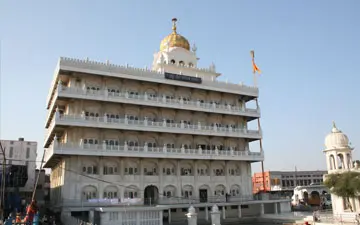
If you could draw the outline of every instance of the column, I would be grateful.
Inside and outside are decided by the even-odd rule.
[[[176,169],[177,169],[176,173],[177,177],[177,187],[178,197],[181,197],[182,185],[181,179],[182,179],[181,175],[181,171],[180,160],[177,160]]]
[[[278,204],[276,201],[274,204],[274,213],[277,214],[278,214]]]
[[[159,211],[160,215],[160,218],[164,218],[163,217],[163,210],[161,210]],[[160,219],[160,221],[159,225],[163,225],[163,221],[164,220]],[[118,224],[124,224],[122,222]],[[122,214],[120,213],[119,213],[120,215]]]
[[[264,215],[265,214],[264,210],[265,212],[264,207],[264,203],[261,203],[260,206],[260,215]]]
[[[168,222],[170,225],[171,221],[171,209],[168,209]]]
[[[346,153],[344,154],[343,152],[343,161],[342,165],[343,163],[342,167],[343,171],[345,169],[349,169],[349,164],[348,166],[349,162],[348,164],[348,158]]]
[[[159,192],[162,193],[163,193],[164,186],[163,183],[163,175],[164,177],[163,170],[163,164],[164,160],[160,159],[158,160],[158,164],[159,180]],[[176,194],[175,192],[174,194]]]
[[[242,216],[242,214],[241,205],[238,205],[238,218],[241,218]]]
[[[338,162],[338,158],[337,154],[339,153],[335,152],[334,151],[335,155],[334,153],[334,159],[335,163],[334,161],[335,165],[335,168],[333,169],[338,170],[339,167]]]
[[[225,161],[225,172],[224,170],[225,174],[225,178],[226,186],[225,184],[226,190],[226,194],[229,193],[230,193],[230,188],[231,188],[229,184],[230,183],[229,180],[230,177],[228,176],[230,175],[229,172],[229,165],[228,161]]]
[[[332,168],[330,156],[329,154],[326,154],[327,160],[326,158],[327,168],[328,170],[332,170],[335,168]]]
[[[205,209],[205,220],[208,221],[209,213],[208,206],[206,206]]]
[[[223,206],[222,209],[222,216],[225,221],[226,218],[226,206]]]
[[[195,190],[198,190],[197,179],[198,181],[198,167],[197,160],[194,160],[193,162],[194,168],[193,173],[194,171],[194,185],[193,183],[194,188],[193,193],[194,191],[193,195],[196,197],[194,198],[199,198],[199,192]]]
[[[144,184],[144,176],[143,172],[144,170],[143,163],[143,159],[139,159],[139,175],[134,175],[136,176],[140,176],[140,180],[139,185],[140,191],[138,192],[142,193],[139,195],[143,198],[145,197],[144,194],[145,187]]]

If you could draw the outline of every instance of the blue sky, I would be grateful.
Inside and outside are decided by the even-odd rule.
[[[304,1],[275,0],[271,1],[242,1],[238,0],[228,1],[184,0],[179,2],[163,0],[123,1],[97,1],[73,0],[51,1],[41,0],[37,1],[0,1],[1,69],[1,131],[0,135],[2,139],[16,139],[21,136],[28,140],[38,141],[41,155],[44,135],[44,120],[46,116],[46,99],[57,61],[60,56],[94,59],[105,62],[107,59],[116,64],[129,64],[139,67],[150,66],[153,53],[159,49],[160,42],[171,30],[171,18],[178,17],[178,31],[198,46],[199,65],[207,68],[213,61],[218,71],[223,74],[221,79],[236,83],[242,81],[247,84],[253,84],[249,51],[254,48],[256,55],[256,61],[264,73],[258,80],[260,88],[260,104],[262,111],[261,121],[264,134],[264,149],[266,153],[265,169],[278,170],[293,170],[296,165],[298,169],[325,169],[325,159],[322,152],[325,136],[331,129],[333,119],[339,128],[347,133],[354,146],[360,146],[359,114],[360,116],[359,93],[356,88],[360,83],[358,67],[360,60],[360,16],[358,12],[360,1],[355,0],[339,1],[332,0]],[[355,150],[355,158],[360,158],[360,154]],[[259,170],[258,164],[252,168]]]

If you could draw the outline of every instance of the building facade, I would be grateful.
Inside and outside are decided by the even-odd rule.
[[[218,81],[220,74],[212,63],[209,68],[199,68],[195,45],[191,50],[188,40],[177,33],[176,20],[173,20],[173,32],[162,40],[159,53],[155,53],[151,69],[144,69],[115,65],[108,61],[104,63],[78,59],[60,58],[48,97],[45,145],[45,168],[51,168],[51,205],[64,209],[79,210],[89,210],[95,205],[107,206],[136,205],[167,205],[170,213],[180,212],[180,218],[184,218],[181,208],[187,210],[190,203],[198,206],[209,216],[207,204],[217,202],[229,204],[234,201],[234,215],[241,215],[241,210],[251,210],[264,212],[265,206],[256,204],[255,208],[242,206],[240,202],[253,200],[251,181],[251,163],[264,160],[263,152],[254,152],[249,147],[250,142],[259,141],[262,137],[261,129],[248,129],[248,122],[260,118],[260,108],[248,108],[246,104],[258,98],[258,88]],[[280,202],[275,202],[275,211],[280,207]]]
[[[325,149],[322,151],[325,153],[326,159],[328,174],[337,173],[342,173],[350,171],[360,172],[360,168],[357,162],[353,163],[352,152],[354,149],[349,144],[349,140],[346,134],[337,128],[333,121],[333,126],[331,132],[326,136],[325,141]],[[350,212],[350,206],[346,202],[346,200],[341,197],[331,194],[332,206],[334,215]],[[360,213],[360,196],[356,197],[357,198],[350,199],[350,203],[352,206],[354,212]],[[326,179],[326,175],[324,175],[324,179]]]
[[[13,167],[16,171],[17,177],[11,177],[11,182],[9,183],[14,183],[14,185],[8,185],[8,191],[11,191],[11,186],[15,186],[20,187],[18,191],[22,192],[23,197],[31,197],[31,193],[33,192],[35,183],[36,160],[37,154],[37,142],[24,140],[24,138],[20,138],[17,140],[1,140],[2,145],[5,150],[6,164],[9,170],[11,166],[22,166],[21,169],[25,168],[25,171],[21,173],[18,171],[20,167],[18,168]],[[16,184],[18,179],[21,184],[20,180],[23,178],[18,176],[27,176],[27,180],[24,186]],[[3,161],[3,157],[1,154],[1,161]],[[15,175],[15,173],[12,174]]]
[[[253,193],[257,193],[260,191],[285,191],[292,190],[298,186],[317,185],[323,183],[323,175],[328,173],[325,171],[297,171],[264,171],[264,177],[261,172],[259,173],[254,173],[252,180],[253,188]],[[263,177],[265,178],[265,189],[263,183]]]

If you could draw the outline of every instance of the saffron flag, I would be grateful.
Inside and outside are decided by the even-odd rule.
[[[250,52],[252,59],[253,73],[255,74],[256,73],[261,74],[261,71],[256,64],[254,58],[254,51],[253,50]]]

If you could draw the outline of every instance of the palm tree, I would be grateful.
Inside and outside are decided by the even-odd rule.
[[[324,183],[330,190],[330,192],[337,196],[344,198],[349,209],[353,212],[353,206],[351,205],[350,198],[354,198],[359,196],[360,194],[360,173],[358,172],[349,171],[347,172],[339,173],[335,173],[326,175],[326,178]]]

